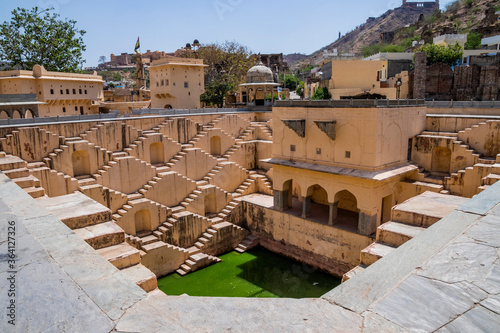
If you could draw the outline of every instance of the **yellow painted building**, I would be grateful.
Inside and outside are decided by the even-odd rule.
[[[32,94],[36,95],[39,103],[38,108],[38,117],[79,115],[86,114],[98,114],[100,103],[103,99],[103,82],[102,77],[95,74],[83,74],[54,72],[46,71],[43,66],[35,65],[32,71],[18,70],[6,71],[0,72],[0,95],[11,95]],[[9,115],[6,111],[1,112],[0,117],[4,119],[8,117],[15,118],[23,118],[27,115],[21,110],[12,109]]]
[[[310,98],[318,87],[327,87],[334,100],[351,97],[355,97],[370,94],[379,94],[384,96],[388,99],[407,98],[408,84],[408,72],[402,72],[394,78],[388,78],[388,60],[372,60],[368,61],[360,60],[333,60],[322,65],[321,81],[308,87],[310,92]],[[402,78],[400,88],[396,84],[398,78]]]
[[[273,158],[265,162],[273,164],[274,198],[274,206],[279,210],[296,210],[301,213],[303,218],[312,218],[333,225],[338,225],[366,236],[371,235],[381,223],[389,221],[391,208],[396,204],[399,193],[398,183],[408,174],[416,171],[416,167],[408,163],[408,140],[425,129],[425,107],[329,107],[328,103],[314,107],[301,106],[273,108]]]
[[[208,67],[203,64],[203,59],[191,59],[172,57],[167,57],[153,62],[149,68],[151,84],[151,108],[164,108],[191,109],[200,108],[200,96],[204,91],[204,67]]]

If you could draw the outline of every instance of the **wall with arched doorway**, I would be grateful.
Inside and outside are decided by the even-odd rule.
[[[80,150],[73,152],[71,156],[71,162],[73,169],[73,177],[88,176],[92,174],[90,166],[90,161],[88,151],[83,150]]]
[[[151,143],[149,148],[150,152],[150,163],[153,165],[158,164],[162,164],[166,163],[164,150],[165,150],[164,146],[162,142],[153,142],[155,143]]]
[[[216,156],[217,157],[221,156],[222,152],[221,144],[221,140],[220,136],[212,136],[210,139],[210,148],[209,152],[212,156]]]
[[[0,112],[0,119],[9,119],[10,117],[9,113],[7,111],[3,110],[1,111]]]
[[[58,151],[55,156],[51,156],[52,164],[53,168],[70,176],[76,177],[95,174],[103,166],[109,162],[109,156],[106,150],[95,146],[95,145],[83,140],[79,140],[75,141],[66,141],[64,146],[61,146],[61,151]]]
[[[182,150],[182,145],[159,133],[154,133],[150,134],[147,134],[139,140],[134,141],[134,147],[126,150],[130,156],[133,156],[149,163],[158,165],[167,163]]]
[[[139,199],[137,200],[129,201],[128,208],[123,208],[119,214],[120,218],[117,218],[116,222],[126,233],[134,236],[141,232],[155,231],[162,223],[166,221],[170,213],[167,207],[150,201],[146,199]]]
[[[151,218],[151,214],[149,210],[148,209],[144,209],[139,211],[134,214],[135,230],[135,234],[139,234],[141,233],[153,231],[152,227]]]
[[[431,172],[441,174],[449,174],[450,172],[452,153],[451,149],[444,147],[435,147],[432,153]]]

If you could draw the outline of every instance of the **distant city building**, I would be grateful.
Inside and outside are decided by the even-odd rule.
[[[367,61],[363,60],[336,60],[324,62],[320,69],[316,79],[313,77],[306,80],[305,91],[305,98],[309,98],[313,96],[317,88],[321,87],[327,88],[332,95],[332,99],[357,98],[383,98],[394,99],[407,97],[408,89],[408,71],[411,64],[411,60],[384,60]]]
[[[46,71],[41,65],[35,65],[32,71],[18,70],[4,71],[0,72],[0,95],[12,95],[31,94],[36,95],[38,103],[38,117],[53,116],[95,114],[99,113],[99,107],[100,103],[103,99],[103,82],[102,77],[95,74],[82,74],[55,72]],[[21,110],[17,109],[13,106],[9,113],[4,109],[0,114],[0,119],[27,117]]]
[[[204,91],[204,68],[208,66],[203,64],[203,59],[194,59],[171,57],[168,57],[152,62],[149,68],[151,85],[151,108],[164,108],[191,109],[200,107],[200,96]]]
[[[500,50],[500,35],[482,39],[481,44],[482,44],[484,49],[493,50]]]
[[[408,8],[425,9],[429,9],[433,10],[441,8],[440,7],[440,5],[439,0],[433,1],[416,1],[416,2],[404,0],[402,2],[402,7]]]
[[[466,42],[467,42],[467,34],[446,34],[434,38],[432,42],[436,45],[441,45],[446,47],[451,45],[455,45],[457,42],[460,46],[464,47]]]

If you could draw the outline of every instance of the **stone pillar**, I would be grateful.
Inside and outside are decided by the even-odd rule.
[[[377,214],[376,212],[374,213],[360,210],[359,214],[358,227],[358,233],[362,235],[369,236],[374,233],[376,232],[377,226]]]
[[[309,197],[302,197],[303,201],[302,218],[306,219],[308,216],[310,211],[311,205],[311,196],[307,196]]]
[[[274,202],[274,208],[277,210],[282,212],[283,211],[286,209],[286,203],[288,199],[288,191],[283,191],[273,190]]]
[[[338,223],[337,219],[338,217],[338,202],[334,203],[329,203],[329,218],[328,225],[332,226]]]
[[[415,54],[415,68],[414,75],[413,98],[415,99],[425,99],[426,84],[427,68],[427,54],[424,52],[420,52]]]

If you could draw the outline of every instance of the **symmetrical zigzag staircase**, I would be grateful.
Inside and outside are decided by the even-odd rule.
[[[168,215],[156,230],[135,236],[126,234],[122,243],[110,244],[97,250],[118,268],[122,269],[139,266],[141,257],[146,254],[152,244],[166,241],[171,229],[177,221],[176,214],[186,213],[186,209],[201,193],[199,186],[214,185],[226,195],[229,202],[211,219],[199,216],[209,223],[210,227],[187,249],[170,244],[166,245],[188,258],[178,271],[187,273],[221,260],[202,251],[213,246],[215,241],[231,231],[240,237],[234,247],[240,244],[250,245],[249,239],[243,240],[249,233],[244,229],[225,221],[231,213],[240,203],[233,198],[256,192],[260,187],[271,193],[270,181],[264,176],[248,170],[233,162],[227,163],[229,157],[243,147],[239,143],[249,140],[272,140],[272,132],[265,122],[251,122],[236,115],[220,115],[204,126],[190,121],[189,126],[197,126],[198,134],[193,136],[187,143],[181,144],[162,134],[170,119],[147,130],[136,129],[128,125],[123,125],[132,141],[120,151],[115,149],[122,142],[103,148],[97,144],[105,141],[104,136],[108,135],[105,124],[97,124],[79,135],[67,138],[45,131],[54,143],[60,145],[39,162],[27,163],[14,156],[7,156],[3,152],[1,157],[12,160],[0,165],[1,170],[34,197],[44,196],[45,192],[40,181],[30,174],[30,169],[39,174],[46,174],[62,183],[66,183],[69,190],[80,190],[83,194],[101,197],[100,203],[109,204],[106,200],[120,203],[121,208],[115,208],[112,218],[118,224],[138,202],[147,201],[158,209],[169,210]],[[181,173],[179,176],[196,185],[195,189],[190,193],[172,209],[150,199],[145,198],[145,194],[161,180],[164,173],[172,171],[191,153],[198,149],[209,161],[213,161],[213,167],[198,180],[192,180]],[[131,159],[154,171],[145,184],[134,193],[123,193],[116,189],[102,184],[102,178],[116,166],[122,159]],[[60,170],[63,159],[66,159],[72,145],[86,145],[86,150],[98,157],[98,170],[92,174],[75,179]],[[154,166],[139,158],[138,152],[145,149],[144,144],[150,138],[159,135],[163,136],[162,140],[168,145],[177,147],[178,151],[167,163]],[[228,136],[234,143],[222,156],[217,158],[200,149],[195,148],[198,142],[215,129]],[[228,165],[246,178],[234,191],[230,192],[218,188],[218,174]],[[6,138],[0,138],[0,142],[5,143],[13,137],[10,133]],[[218,128],[217,124],[222,124],[224,128]],[[121,126],[107,125],[113,126],[121,130]],[[238,125],[233,128],[232,124]]]

